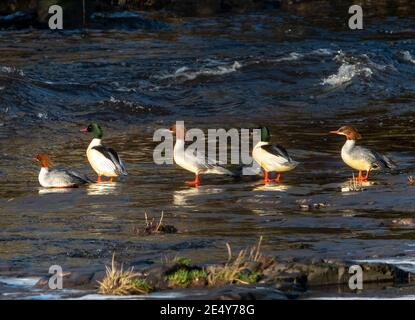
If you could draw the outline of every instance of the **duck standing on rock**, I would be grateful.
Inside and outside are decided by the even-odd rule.
[[[36,156],[32,161],[37,161],[41,164],[41,169],[38,178],[39,182],[42,187],[49,188],[72,188],[92,182],[89,178],[75,171],[63,169],[52,168],[52,163],[47,153],[41,153]]]
[[[264,182],[268,183],[273,181],[277,183],[281,182],[281,173],[284,172],[290,171],[297,167],[299,163],[293,160],[286,150],[280,145],[274,145],[269,143],[270,137],[269,128],[263,126],[260,128],[261,132],[261,141],[256,144],[253,149],[252,154],[253,159],[259,164],[264,171]],[[269,172],[277,172],[277,177],[273,180],[269,179]]]
[[[92,123],[86,128],[80,129],[81,132],[87,132],[91,133],[94,137],[88,147],[86,152],[88,160],[91,166],[98,176],[97,182],[103,182],[102,176],[110,177],[110,182],[113,182],[113,178],[121,175],[126,176],[127,174],[124,162],[121,159],[115,150],[103,145],[101,141],[103,134],[101,127],[97,123]]]
[[[370,171],[383,171],[389,169],[394,169],[396,166],[390,159],[376,152],[361,146],[356,146],[356,140],[361,139],[360,133],[352,126],[344,126],[334,131],[330,131],[330,133],[346,136],[346,142],[341,150],[341,156],[344,162],[349,166],[359,171],[357,179],[360,181],[368,181]],[[363,175],[362,171],[366,171],[366,175]]]

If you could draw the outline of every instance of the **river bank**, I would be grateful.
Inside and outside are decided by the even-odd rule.
[[[293,299],[306,299],[343,297],[353,299],[366,298],[390,298],[394,297],[409,298],[415,296],[415,269],[404,264],[397,266],[387,261],[349,261],[317,259],[310,260],[288,259],[278,262],[273,258],[261,255],[240,258],[242,250],[237,257],[230,258],[224,264],[199,265],[193,264],[191,260],[184,257],[176,257],[168,259],[161,263],[155,263],[149,267],[135,266],[128,266],[118,263],[113,259],[106,271],[102,269],[85,268],[63,272],[63,289],[52,289],[48,286],[51,274],[34,276],[21,274],[17,277],[0,276],[0,285],[4,297],[15,297],[35,299],[42,299],[46,296],[52,299],[62,298],[67,299],[135,299],[155,299],[159,298],[188,299],[222,299],[227,300],[276,299],[280,300]],[[351,288],[349,282],[354,273],[348,271],[351,265],[362,267],[362,290]],[[6,270],[5,266],[1,266],[3,275]],[[16,276],[16,269],[12,272]],[[405,257],[399,257],[404,261]]]
[[[365,17],[396,15],[397,16],[407,16],[415,13],[415,9],[410,0],[402,0],[398,2],[389,0],[374,1],[362,0],[357,3],[353,1],[298,0],[248,0],[244,1],[228,0],[205,0],[201,1],[191,0],[180,1],[170,0],[100,0],[86,1],[85,3],[68,0],[5,0],[0,5],[0,28],[26,28],[30,27],[41,28],[47,28],[50,15],[47,11],[51,5],[58,4],[63,8],[65,28],[103,27],[95,18],[106,16],[111,12],[130,12],[138,14],[140,11],[144,16],[151,14],[152,19],[161,20],[184,17],[208,17],[233,14],[245,14],[268,11],[277,11],[313,19],[318,23],[319,17],[324,17],[328,15],[347,21],[349,5],[360,4],[364,9]],[[117,18],[143,19],[140,15],[124,15]]]

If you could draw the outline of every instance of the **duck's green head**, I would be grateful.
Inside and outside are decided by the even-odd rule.
[[[94,137],[95,138],[101,139],[103,134],[101,127],[96,123],[91,123],[87,128],[83,128],[79,131],[83,132],[87,132],[92,133],[92,134]]]
[[[264,142],[269,142],[270,137],[270,133],[268,128],[264,126],[263,126],[260,128],[261,132],[261,141]]]

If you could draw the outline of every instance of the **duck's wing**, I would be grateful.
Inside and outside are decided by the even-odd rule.
[[[207,157],[203,154],[198,153],[194,152],[193,153],[187,152],[185,152],[186,160],[187,161],[191,162],[194,166],[199,168],[201,173],[208,174],[218,174],[229,175],[233,176],[237,174],[227,169],[223,166],[220,163],[220,162]]]
[[[268,153],[273,155],[276,157],[283,158],[280,160],[283,160],[285,162],[292,162],[292,158],[291,157],[288,153],[286,149],[280,145],[276,144],[267,144],[269,145],[264,145],[260,147],[262,149]]]
[[[359,146],[356,146],[353,151],[352,153],[352,157],[358,159],[363,159],[371,163],[372,169],[373,170],[377,170],[392,169],[396,168],[396,164],[395,164],[387,157],[367,148]]]
[[[108,160],[112,162],[115,167],[118,174],[127,175],[127,174],[124,162],[121,159],[118,154],[114,149],[107,147],[103,145],[99,145],[92,148],[98,152],[104,157]]]
[[[65,170],[65,173],[70,176],[74,179],[78,179],[83,183],[92,183],[93,181],[87,176],[76,171],[72,170]]]
[[[53,185],[80,185],[93,182],[88,177],[78,172],[71,170],[56,168],[50,170],[48,177],[49,182]]]

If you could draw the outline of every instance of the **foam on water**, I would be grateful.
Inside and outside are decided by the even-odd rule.
[[[370,77],[374,72],[368,67],[363,67],[360,65],[344,63],[339,68],[336,74],[331,75],[323,80],[322,83],[324,85],[338,86],[348,82],[357,76]]]
[[[333,50],[325,48],[318,48],[320,49],[313,50],[311,53],[316,55],[323,56],[329,56],[333,54]]]
[[[27,278],[7,277],[0,277],[0,284],[3,284],[7,286],[14,287],[32,287],[38,282],[40,278]]]
[[[19,75],[23,77],[25,75],[23,71],[17,68],[12,66],[13,67],[7,66],[4,66],[0,67],[0,72],[2,73],[11,74],[15,74]]]
[[[275,59],[274,61],[276,62],[293,61],[299,60],[300,58],[304,57],[304,55],[296,52],[291,52],[288,56]]]
[[[415,59],[414,59],[409,51],[403,51],[402,54],[403,54],[403,58],[404,60],[413,64],[415,64]]]
[[[386,65],[378,63],[373,62],[370,57],[366,54],[358,54],[346,53],[341,50],[339,50],[332,60],[340,64],[340,65],[336,73],[329,76],[323,79],[321,83],[323,85],[327,85],[335,87],[340,86],[351,81],[356,78],[370,78],[374,73],[374,71],[381,73],[388,69],[392,70],[396,70],[393,65]]]
[[[157,78],[161,79],[178,78],[183,78],[186,80],[193,80],[201,76],[218,76],[227,74],[235,72],[242,67],[241,63],[235,61],[231,64],[221,64],[210,66],[205,66],[198,70],[191,70],[189,67],[185,66],[178,68],[174,73],[162,75]]]

